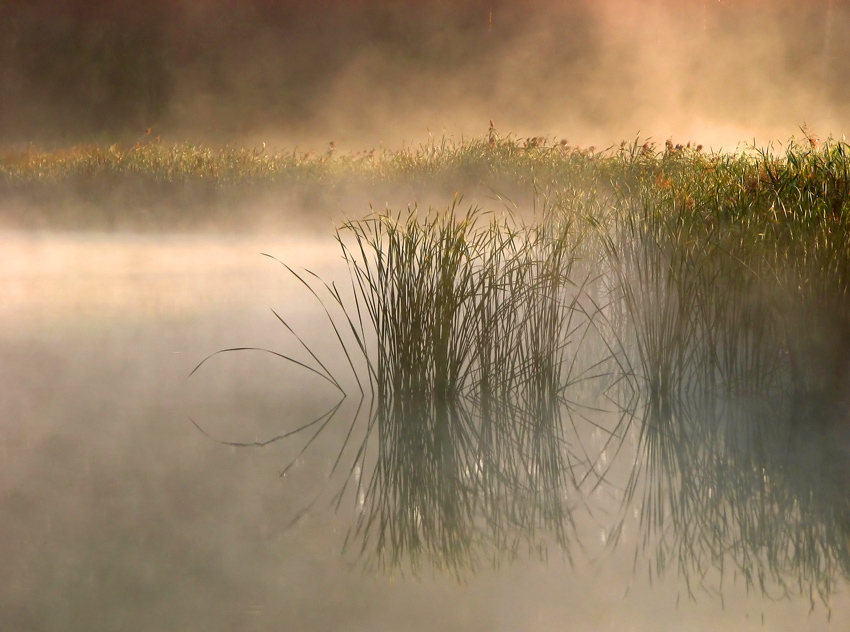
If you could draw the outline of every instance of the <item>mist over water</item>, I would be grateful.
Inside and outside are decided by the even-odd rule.
[[[351,301],[353,278],[334,236],[334,226],[377,209],[446,208],[457,192],[498,219],[513,211],[530,225],[540,218],[539,199],[481,183],[467,191],[350,185],[266,195],[241,207],[153,213],[124,198],[38,215],[13,199],[0,201],[0,213],[17,229],[0,233],[0,629],[6,630],[710,630],[841,630],[850,628],[850,511],[846,303],[816,271],[791,269],[779,284],[736,284],[763,261],[728,258],[684,235],[672,255],[653,234],[620,235],[620,244],[636,245],[618,272],[583,252],[566,312],[582,316],[556,352],[607,341],[611,356],[555,397],[559,407],[535,416],[535,394],[511,404],[508,427],[490,462],[457,434],[458,457],[438,441],[403,444],[411,418],[431,429],[450,416],[460,428],[477,430],[491,420],[476,392],[459,403],[359,395],[369,358],[341,353],[337,335],[356,352],[356,320],[344,321],[322,282]],[[0,2],[0,144],[16,146],[163,142],[324,152],[333,140],[339,153],[416,145],[493,134],[552,137],[602,149],[636,137],[699,143],[716,149],[786,140],[803,126],[821,137],[843,137],[850,108],[850,7],[843,1],[654,0],[534,0],[241,2],[92,2]],[[477,566],[454,568],[447,550],[428,549],[416,567],[408,553],[428,539],[471,549]],[[672,396],[664,371],[641,347],[676,362],[684,396]],[[690,267],[676,296],[664,275],[682,252]],[[554,427],[556,481],[546,480],[545,420]],[[630,288],[635,318],[621,320],[612,287]],[[533,293],[515,300],[513,329],[521,331]],[[302,453],[313,431],[279,437],[315,420],[329,422]],[[563,535],[538,517],[548,512],[564,519]],[[689,330],[681,347],[665,338],[672,331]],[[284,262],[325,297],[321,304]],[[507,346],[512,355],[547,339]],[[377,480],[362,463],[387,466]],[[495,290],[499,308],[513,300]],[[630,379],[606,382],[618,369]],[[721,367],[703,373],[703,359]]]
[[[347,426],[336,422],[281,480],[277,474],[298,452],[304,440],[284,441],[259,449],[225,447],[201,433],[189,417],[218,441],[264,441],[321,413],[336,400],[335,392],[287,363],[251,351],[215,356],[189,379],[187,375],[204,356],[224,346],[257,346],[292,353],[296,345],[268,308],[282,312],[324,358],[333,352],[321,311],[277,263],[258,254],[261,250],[311,268],[330,280],[343,274],[333,242],[282,235],[269,238],[82,236],[3,236],[2,295],[2,353],[2,558],[0,611],[9,630],[193,629],[226,630],[396,629],[431,630],[599,629],[622,630],[827,629],[823,605],[810,614],[807,600],[768,602],[736,590],[725,593],[722,610],[717,597],[703,593],[695,603],[680,597],[684,588],[673,572],[649,584],[644,570],[633,576],[631,547],[642,535],[637,518],[626,520],[620,549],[605,551],[603,541],[623,494],[605,484],[592,494],[592,513],[577,512],[577,534],[587,552],[575,552],[573,568],[554,548],[547,564],[522,557],[494,572],[469,575],[461,585],[444,575],[425,572],[420,579],[365,573],[341,544],[353,517],[351,503],[335,513],[327,503],[341,481],[327,476]],[[843,629],[849,612],[844,593],[831,599],[833,629]],[[582,434],[590,449],[602,449],[605,436],[588,428]],[[319,495],[320,499],[294,524],[290,523]]]

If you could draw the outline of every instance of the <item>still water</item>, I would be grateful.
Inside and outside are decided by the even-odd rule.
[[[254,350],[213,355],[191,378],[188,374],[213,351],[233,347],[258,347],[305,359],[304,351],[271,310],[285,319],[334,372],[345,368],[321,307],[298,280],[262,252],[331,280],[347,278],[336,245],[329,236],[283,234],[260,237],[7,234],[0,237],[0,627],[5,630],[269,630],[788,630],[850,630],[850,600],[840,575],[830,598],[831,620],[822,602],[799,597],[766,599],[730,575],[719,591],[696,591],[692,599],[675,559],[661,578],[649,575],[637,507],[621,506],[630,466],[639,461],[633,443],[626,442],[606,484],[586,487],[571,502],[575,526],[569,560],[556,546],[549,549],[547,561],[523,553],[457,579],[425,568],[419,575],[369,571],[344,539],[358,511],[357,497],[334,510],[330,503],[342,479],[329,475],[349,426],[342,414],[301,454],[307,436],[277,441],[258,449],[223,444],[263,442],[320,417],[340,399],[334,387],[291,362]],[[574,432],[600,464],[615,456],[590,422]],[[625,516],[618,546],[612,548],[609,535],[619,516]]]

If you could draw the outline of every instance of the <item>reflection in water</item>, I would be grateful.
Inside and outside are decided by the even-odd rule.
[[[688,593],[710,586],[713,570],[720,589],[724,577],[743,578],[747,587],[775,596],[816,593],[827,601],[838,577],[850,578],[850,469],[850,318],[848,258],[844,248],[824,247],[809,253],[796,252],[785,234],[752,236],[739,227],[717,227],[708,223],[686,224],[640,210],[654,206],[638,199],[609,245],[623,303],[619,337],[634,369],[631,378],[642,395],[634,413],[640,418],[642,464],[631,473],[627,497],[640,505],[644,546],[651,549],[650,568],[658,574],[673,566],[688,582]]]
[[[456,574],[515,557],[524,549],[545,557],[547,543],[555,543],[569,555],[579,545],[573,526],[576,509],[592,506],[590,493],[602,483],[623,491],[621,515],[640,510],[639,552],[646,554],[652,576],[674,569],[685,582],[687,593],[721,588],[729,578],[770,596],[809,594],[828,601],[838,579],[850,577],[850,401],[850,312],[846,253],[836,248],[800,254],[782,232],[756,240],[743,227],[673,220],[653,210],[655,201],[632,197],[597,241],[571,223],[518,230],[497,222],[475,229],[475,216],[381,217],[347,225],[354,244],[340,240],[351,270],[355,297],[349,303],[331,286],[331,302],[344,310],[336,330],[349,329],[368,366],[372,405],[352,471],[368,473],[356,480],[358,512],[348,543],[380,567],[418,570],[424,563]],[[620,451],[633,424],[639,431],[633,466],[624,474],[606,462]],[[593,428],[610,438],[595,456],[582,446]],[[624,522],[610,524],[609,545],[618,546]]]
[[[643,468],[634,472],[631,491],[642,511],[642,528],[645,543],[651,543],[650,566],[659,574],[673,567],[688,581],[689,591],[713,587],[710,571],[744,580],[748,588],[766,592],[774,597],[815,591],[826,601],[837,579],[850,576],[847,541],[850,536],[850,506],[845,454],[829,449],[824,435],[809,429],[805,436],[795,436],[798,420],[788,406],[789,399],[776,392],[772,399],[724,401],[720,395],[706,399],[676,398],[663,413],[650,404],[647,408],[642,439],[646,457]]]
[[[522,630],[779,630],[828,629],[823,607],[809,618],[807,602],[767,602],[724,587],[725,599],[675,603],[678,586],[675,567],[662,579],[632,572],[636,522],[631,505],[618,540],[611,528],[633,465],[634,445],[622,429],[612,436],[621,414],[610,402],[620,365],[591,368],[603,355],[596,343],[615,338],[615,281],[561,291],[580,297],[572,313],[575,332],[564,354],[561,430],[566,454],[567,537],[575,566],[567,568],[552,545],[547,564],[525,560],[530,520],[501,510],[501,534],[514,529],[516,561],[494,573],[483,569],[497,553],[492,537],[477,549],[481,571],[459,585],[452,574],[428,576],[422,554],[424,581],[397,582],[352,571],[339,552],[352,515],[326,511],[323,498],[292,527],[286,527],[315,494],[336,492],[338,480],[325,487],[322,474],[332,467],[348,428],[331,424],[281,480],[276,475],[300,451],[301,443],[284,441],[259,450],[215,446],[189,423],[189,415],[217,439],[248,442],[267,439],[319,416],[336,396],[334,387],[295,366],[257,353],[219,355],[188,381],[187,374],[209,351],[234,344],[266,347],[294,354],[299,350],[268,308],[284,315],[336,375],[347,362],[335,356],[336,342],[299,285],[260,251],[309,266],[324,278],[345,277],[334,243],[308,243],[277,235],[257,240],[188,237],[154,238],[53,235],[35,239],[22,235],[4,242],[0,273],[3,288],[18,288],[14,301],[0,300],[0,470],[0,620],[6,630],[204,629],[214,631],[288,629],[297,630],[447,630],[488,632]],[[514,454],[514,469],[526,471],[525,451],[501,443],[522,440],[521,430],[504,427],[493,452]],[[802,464],[818,451],[837,452],[840,444],[833,439],[819,443],[810,437],[791,453]],[[847,591],[832,598],[834,630],[848,629]],[[541,492],[499,481],[518,507]],[[367,449],[364,486],[377,458],[377,432]],[[458,398],[458,408],[479,416],[481,407],[472,395]],[[357,519],[356,470],[344,501]],[[788,475],[784,482],[816,490],[822,483]],[[46,279],[62,279],[68,293],[51,295]],[[606,318],[595,316],[586,336],[579,324],[594,315],[591,296]],[[599,555],[601,528],[618,547]],[[538,519],[535,541],[553,543]],[[576,402],[612,409],[606,416],[577,406]],[[577,260],[570,274],[575,281],[585,278]],[[774,352],[780,361],[788,351],[777,342]],[[526,446],[531,445],[533,425],[525,425]],[[728,449],[748,449],[732,437]],[[471,497],[487,494],[482,480]],[[645,477],[633,502],[642,503]],[[363,557],[374,559],[373,539]],[[362,544],[351,535],[352,552]]]
[[[361,539],[361,554],[383,567],[419,569],[423,562],[458,575],[515,556],[522,547],[543,558],[550,540],[569,553],[572,504],[576,504],[577,468],[587,467],[587,459],[572,451],[565,434],[570,407],[565,390],[576,377],[575,343],[590,324],[578,299],[576,256],[566,247],[573,228],[564,225],[556,235],[541,229],[521,234],[495,222],[479,231],[474,212],[461,219],[433,214],[420,221],[413,213],[405,220],[384,216],[346,226],[353,243],[342,242],[355,284],[354,306],[338,298],[368,366],[372,406],[365,439],[355,460],[360,471],[369,472],[366,445],[374,437],[377,451],[373,468],[363,487],[363,497],[353,536]]]

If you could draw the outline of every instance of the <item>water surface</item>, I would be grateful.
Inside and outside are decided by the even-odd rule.
[[[7,234],[0,237],[0,550],[0,619],[9,630],[654,630],[841,630],[850,628],[850,605],[843,582],[831,598],[831,624],[824,605],[799,598],[770,601],[732,584],[721,595],[700,593],[693,602],[676,570],[651,581],[641,559],[633,572],[639,525],[634,515],[626,523],[619,548],[603,548],[623,500],[617,484],[598,486],[575,512],[577,545],[572,566],[553,548],[547,563],[526,556],[457,581],[427,571],[419,578],[365,572],[342,543],[356,509],[347,503],[336,513],[327,506],[337,480],[326,480],[347,426],[334,423],[282,478],[278,474],[298,453],[304,440],[280,441],[261,449],[235,448],[215,441],[264,441],[320,415],[339,398],[333,388],[295,365],[256,351],[215,355],[190,379],[187,374],[210,353],[228,347],[260,347],[296,354],[299,346],[269,308],[284,316],[336,369],[342,366],[321,309],[298,281],[262,251],[330,278],[344,279],[345,270],[332,239],[283,234],[264,237]],[[587,430],[584,439],[601,449],[605,439]]]

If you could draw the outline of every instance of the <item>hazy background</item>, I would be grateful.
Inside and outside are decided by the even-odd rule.
[[[850,69],[850,8],[845,0],[338,0],[236,2],[227,0],[93,0],[2,0],[0,8],[0,142],[55,144],[85,141],[133,141],[150,128],[166,140],[310,147],[322,147],[332,140],[349,149],[425,142],[429,135],[484,135],[491,118],[503,133],[559,136],[572,142],[604,146],[640,135],[730,147],[740,142],[785,140],[805,123],[822,136],[844,134],[850,103],[850,87],[844,79]]]
[[[633,573],[635,524],[618,556],[591,558],[578,552],[575,570],[554,557],[549,566],[523,559],[498,574],[483,574],[462,585],[440,576],[414,582],[361,574],[340,553],[351,511],[334,514],[324,502],[291,529],[288,524],[323,485],[346,427],[325,434],[284,480],[277,475],[302,445],[282,441],[265,450],[235,450],[204,437],[188,419],[197,419],[216,439],[250,441],[296,427],[327,401],[287,365],[260,355],[219,355],[190,379],[186,376],[207,354],[229,346],[259,346],[289,353],[299,348],[271,313],[272,306],[315,344],[332,344],[322,312],[295,280],[261,251],[329,277],[346,272],[316,200],[274,199],[256,213],[286,231],[253,236],[131,235],[119,219],[148,209],[119,207],[113,233],[78,231],[90,208],[69,200],[70,233],[36,230],[0,234],[0,628],[25,631],[204,630],[610,630],[825,630],[830,625],[822,604],[811,616],[807,599],[768,603],[732,585],[727,594],[686,601],[682,580],[673,572],[651,584]],[[346,0],[279,2],[112,0],[0,0],[0,143],[54,146],[83,142],[129,142],[161,135],[163,140],[323,149],[331,139],[345,149],[393,148],[442,136],[485,135],[491,118],[502,133],[556,136],[600,148],[640,134],[727,147],[754,140],[786,139],[805,122],[822,135],[843,135],[850,106],[850,6],[836,0],[644,0]],[[595,494],[599,515],[578,521],[583,542],[602,542],[615,500]],[[850,597],[844,592],[832,601],[832,630],[850,630]],[[295,209],[309,209],[323,224],[322,240],[295,235],[305,222]],[[357,216],[368,209],[353,196],[345,209]],[[222,233],[248,222],[237,212],[225,224]]]

